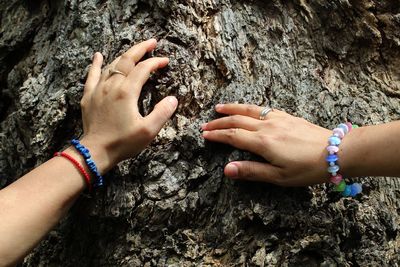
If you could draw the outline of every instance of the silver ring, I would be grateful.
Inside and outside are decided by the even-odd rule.
[[[127,74],[123,73],[123,72],[113,68],[110,68],[109,71],[109,75],[111,76],[115,74],[120,74],[126,77],[127,77]]]
[[[261,120],[265,120],[265,119],[269,112],[273,111],[273,109],[269,107],[265,107],[260,113],[259,119]]]

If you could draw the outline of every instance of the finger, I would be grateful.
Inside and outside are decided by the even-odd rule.
[[[146,60],[139,63],[127,77],[124,83],[123,87],[133,88],[134,95],[137,99],[140,94],[142,88],[149,78],[151,73],[157,70],[157,69],[165,67],[169,63],[169,59],[164,57],[163,58],[159,57],[155,57]]]
[[[279,167],[274,166],[270,164],[266,163],[250,161],[237,161],[235,162],[231,162],[226,165],[224,170],[224,174],[228,177],[234,179],[241,179],[255,181],[266,182],[275,184],[279,184],[282,179],[280,174]]]
[[[102,73],[101,80],[104,81],[110,78],[115,75],[110,75],[110,70],[111,70],[115,69],[116,65],[120,58],[119,56],[118,58],[117,58],[111,63],[104,68]],[[119,73],[118,75],[114,74],[117,76],[119,76]]]
[[[96,52],[93,57],[92,65],[89,70],[89,71],[85,85],[84,91],[84,95],[89,94],[89,96],[96,87],[100,79],[101,75],[101,69],[103,61],[103,57],[101,53],[97,52]]]
[[[127,75],[132,71],[137,62],[139,62],[142,57],[148,52],[154,50],[157,44],[157,43],[156,39],[152,39],[145,41],[138,44],[129,49],[128,51],[121,55],[119,59],[115,65],[115,69],[120,71]]]
[[[155,49],[157,45],[157,40],[153,38],[135,45],[125,52],[121,57],[121,59],[124,58],[131,60],[135,64],[140,61],[145,54]]]
[[[135,64],[133,60],[122,55],[121,57],[120,55],[118,62],[114,65],[111,68],[121,72],[126,76],[134,69]],[[124,79],[123,75],[121,74],[119,74],[115,75],[115,74],[108,78],[113,79],[115,79],[115,77],[119,78],[123,77]],[[117,77],[121,75],[122,75],[121,77]]]
[[[251,117],[255,119],[259,119],[261,111],[266,107],[261,107],[256,105],[244,104],[217,104],[215,108],[217,112],[224,114],[231,115],[241,115]],[[281,115],[282,111],[281,111],[274,109],[265,117],[268,118],[273,117],[277,115]]]
[[[254,132],[238,128],[232,128],[228,129],[208,131],[203,131],[203,137],[208,140],[211,141],[225,143],[240,149],[249,151],[260,155],[260,145],[258,144],[256,136]]]
[[[155,134],[157,134],[171,117],[175,111],[177,107],[178,103],[178,100],[173,96],[168,96],[162,100],[155,106],[153,111],[147,116],[145,118],[146,123],[147,123],[152,126],[151,127]]]
[[[210,131],[211,130],[221,129],[234,128],[240,128],[251,131],[254,131],[258,129],[260,125],[260,121],[252,118],[250,117],[239,115],[233,115],[226,117],[217,119],[202,125],[202,129]]]
[[[150,39],[148,40],[140,43],[133,46],[129,49],[123,54],[115,59],[110,65],[117,66],[118,63],[122,57],[124,57],[128,59],[134,65],[148,52],[152,51],[157,45],[157,40],[155,39]]]

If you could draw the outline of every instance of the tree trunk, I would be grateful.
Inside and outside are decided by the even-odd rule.
[[[169,68],[153,75],[142,92],[141,109],[145,115],[163,96],[176,95],[180,102],[177,112],[149,148],[135,158],[122,163],[108,175],[108,185],[90,198],[82,197],[67,216],[24,261],[25,266],[399,266],[400,181],[393,178],[359,178],[364,184],[364,193],[355,199],[343,198],[332,192],[330,184],[304,188],[282,188],[268,184],[234,181],[224,178],[223,166],[232,159],[254,158],[249,154],[224,145],[204,142],[200,130],[200,124],[218,116],[213,110],[214,104],[233,101],[265,105],[284,110],[327,128],[332,128],[341,121],[349,120],[360,125],[376,124],[398,119],[400,114],[400,0],[273,0],[269,1],[207,0],[132,0],[44,1],[0,0],[0,13],[0,95],[0,188],[51,157],[52,153],[63,148],[71,138],[82,134],[79,104],[89,63],[95,51],[101,51],[108,63],[133,44],[154,36],[159,40],[159,47],[154,54],[170,56]]]

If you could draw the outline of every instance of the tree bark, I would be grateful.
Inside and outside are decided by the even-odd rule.
[[[376,124],[400,119],[400,2],[396,0],[273,0],[269,1],[207,0],[130,0],[87,0],[30,1],[10,0],[0,2],[0,98],[0,189],[52,156],[52,152],[63,148],[71,138],[81,134],[79,103],[91,58],[95,51],[101,51],[108,63],[133,44],[154,36],[159,40],[159,48],[153,54],[169,56],[171,60],[168,69],[153,75],[143,91],[140,103],[143,114],[148,113],[157,101],[168,95],[176,95],[180,102],[177,112],[149,148],[135,158],[122,163],[108,175],[108,185],[90,198],[81,198],[68,215],[24,261],[23,266],[399,266],[400,179],[392,178],[366,178],[353,179],[364,183],[364,193],[355,199],[343,198],[332,192],[329,184],[303,188],[282,188],[267,184],[233,181],[223,178],[223,167],[229,160],[255,157],[227,146],[204,142],[199,129],[201,124],[217,116],[213,109],[215,104],[225,102],[267,104],[304,118],[327,128],[332,128],[341,121],[349,120],[360,125]]]

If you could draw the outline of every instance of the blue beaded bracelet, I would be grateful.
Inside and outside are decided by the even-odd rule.
[[[103,178],[98,170],[98,169],[95,163],[92,159],[89,150],[79,142],[79,140],[74,139],[70,141],[72,142],[71,143],[82,156],[83,156],[86,163],[91,173],[96,177],[96,182],[95,180],[94,186],[97,187],[103,186],[104,182],[103,183]]]
[[[348,184],[344,181],[342,176],[338,173],[340,169],[338,162],[339,158],[337,154],[339,150],[339,146],[342,140],[346,134],[350,132],[354,128],[358,128],[358,126],[347,122],[338,125],[333,131],[333,135],[328,139],[328,143],[327,150],[329,154],[326,158],[326,160],[329,165],[327,170],[331,174],[330,180],[335,186],[335,191],[342,192],[343,197],[347,197],[349,196],[354,197],[362,192],[362,185],[358,183]]]

